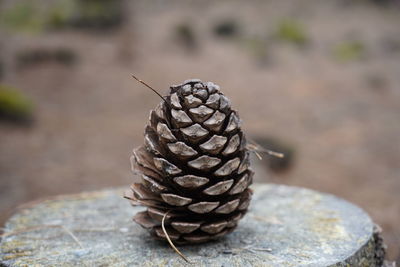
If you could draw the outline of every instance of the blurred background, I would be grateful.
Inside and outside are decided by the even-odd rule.
[[[302,186],[334,194],[353,202],[365,209],[383,229],[391,260],[400,259],[400,2],[395,0],[334,0],[330,1],[310,0],[250,0],[246,1],[130,0],[0,0],[0,226],[18,205],[38,198],[114,186],[128,186],[135,178],[130,172],[129,158],[132,149],[143,143],[143,131],[150,111],[160,100],[156,95],[133,80],[129,74],[134,73],[165,95],[169,86],[190,78],[196,78],[217,83],[239,111],[247,134],[262,146],[286,153],[286,159],[254,159],[257,181]]]

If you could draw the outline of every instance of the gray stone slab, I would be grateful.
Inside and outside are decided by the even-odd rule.
[[[181,251],[193,262],[193,266],[325,266],[377,266],[377,252],[380,248],[376,244],[373,233],[374,226],[368,215],[358,207],[334,196],[300,188],[279,185],[257,184],[253,186],[255,193],[248,213],[235,231],[219,241],[201,245],[180,247]],[[59,197],[22,208],[7,221],[0,247],[0,262],[5,266],[183,266],[187,265],[166,243],[152,239],[146,231],[132,222],[131,218],[141,207],[132,208],[122,196],[122,189],[106,190]]]

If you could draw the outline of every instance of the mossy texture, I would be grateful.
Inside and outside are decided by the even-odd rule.
[[[335,58],[339,61],[345,62],[357,60],[364,58],[365,54],[365,46],[359,41],[346,41],[336,46],[333,51],[334,55]]]
[[[292,43],[298,45],[303,45],[307,43],[309,38],[308,37],[305,30],[304,26],[300,23],[294,20],[286,19],[284,20],[283,20],[279,23],[275,32],[275,37],[279,40],[285,42]]]
[[[9,86],[3,85],[0,84],[0,118],[3,118],[11,120],[30,120],[33,115],[33,105],[30,99],[29,99],[20,92],[14,88]]]
[[[44,5],[37,1],[25,0],[17,0],[14,4],[7,8],[0,10],[0,25],[9,30],[16,32],[39,33],[48,30],[57,30],[70,27],[79,28],[107,28],[119,25],[122,21],[123,13],[122,2],[119,0],[60,0],[49,2],[48,5]]]
[[[40,12],[38,6],[35,5],[33,1],[19,1],[9,8],[0,12],[0,24],[10,29],[15,31],[34,32],[38,32],[42,30],[44,26],[44,22],[42,18],[39,14]]]

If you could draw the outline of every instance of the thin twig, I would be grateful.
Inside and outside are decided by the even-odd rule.
[[[271,150],[267,150],[265,151],[261,151],[259,152],[263,152],[275,157],[280,158],[284,158],[284,154],[279,152],[276,152]]]
[[[284,154],[279,152],[277,152],[264,148],[257,144],[253,144],[248,144],[247,147],[250,150],[256,153],[257,152],[265,153],[272,156],[280,158],[284,158]]]
[[[70,235],[75,242],[79,245],[81,249],[85,249],[84,248],[82,244],[79,240],[69,229],[62,225],[61,226],[61,227],[66,233]]]
[[[255,247],[257,248],[251,248],[251,250],[257,251],[261,251],[270,252],[273,250],[270,248],[259,248]]]
[[[167,105],[169,106],[169,104],[165,98],[153,88],[145,82],[142,80],[138,78],[133,74],[131,74],[132,77],[140,83],[142,84],[151,90],[156,94],[163,100],[164,100]]]
[[[162,219],[161,226],[164,233],[170,245],[178,255],[180,255],[186,262],[191,263],[176,247],[171,240],[165,228],[164,223],[165,219],[167,215],[170,211],[167,211],[164,215]]]
[[[123,197],[123,198],[133,201],[134,201],[136,200],[128,196],[125,195],[121,197]]]
[[[255,152],[254,153],[258,158],[261,162],[262,158],[262,156],[255,150],[251,152]]]

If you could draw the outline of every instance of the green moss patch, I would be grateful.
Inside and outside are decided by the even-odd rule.
[[[31,101],[25,96],[14,88],[4,85],[0,85],[0,119],[5,120],[17,122],[30,122],[33,117],[33,105]]]
[[[274,34],[275,38],[281,41],[290,43],[298,45],[303,45],[307,43],[309,39],[307,35],[303,25],[302,26],[299,22],[292,20],[287,19],[283,20],[278,24]]]
[[[347,41],[337,45],[333,50],[333,54],[335,58],[339,61],[345,62],[357,60],[361,59],[365,57],[365,46],[359,41]]]

